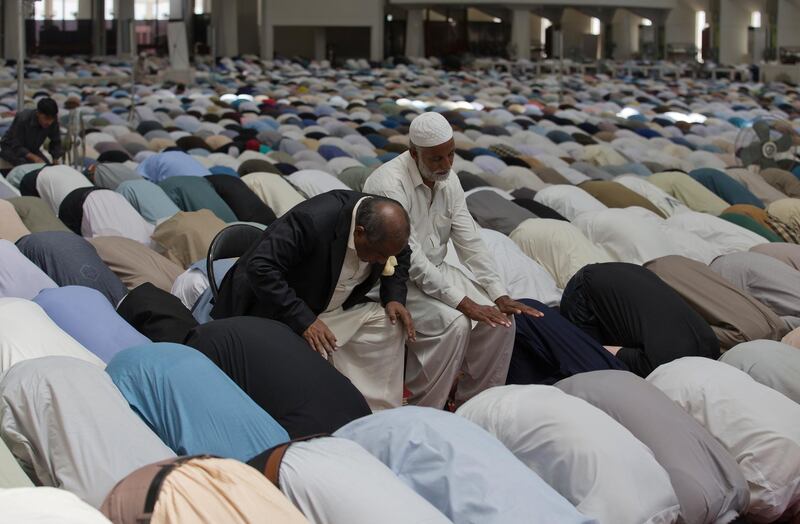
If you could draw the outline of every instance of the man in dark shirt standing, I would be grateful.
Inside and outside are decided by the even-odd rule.
[[[14,166],[29,163],[48,163],[40,149],[46,138],[50,138],[49,151],[55,163],[63,154],[59,126],[57,121],[58,113],[58,106],[52,98],[43,98],[38,102],[36,110],[30,109],[19,112],[14,119],[11,126],[0,141],[0,157]]]

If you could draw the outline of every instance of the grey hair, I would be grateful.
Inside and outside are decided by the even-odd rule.
[[[392,199],[378,196],[369,196],[364,199],[359,206],[356,215],[356,225],[364,228],[367,240],[371,244],[378,244],[386,241],[387,239],[395,237],[399,234],[404,234],[406,238],[410,235],[410,219],[405,209],[396,201]],[[388,205],[395,206],[402,211],[402,215],[405,219],[405,227],[399,230],[391,226],[380,213],[380,209],[382,205]]]

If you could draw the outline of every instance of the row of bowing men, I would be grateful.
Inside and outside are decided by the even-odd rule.
[[[285,518],[321,522],[366,521],[545,522],[717,522],[747,514],[757,522],[796,517],[800,500],[798,430],[790,423],[800,415],[794,386],[773,381],[768,388],[725,362],[716,362],[721,347],[714,329],[650,270],[629,264],[588,265],[567,283],[560,313],[530,299],[516,301],[508,297],[451,172],[452,136],[435,118],[418,118],[411,130],[413,149],[377,172],[364,190],[381,198],[339,190],[308,200],[277,221],[225,276],[208,323],[200,325],[176,298],[146,283],[126,295],[69,286],[41,291],[34,300],[2,299],[3,339],[11,357],[0,386],[0,430],[13,455],[44,484],[63,486],[119,522],[139,512],[220,512],[222,487],[258,485],[259,502],[242,493],[240,513],[270,511]],[[753,343],[728,351],[724,358],[741,368],[754,353],[785,351]],[[151,464],[171,465],[157,505],[139,500],[161,470]],[[443,261],[449,239],[472,277]],[[405,383],[415,408],[390,409],[401,404],[406,346]],[[30,238],[18,250],[35,259],[38,248]],[[266,479],[235,462],[204,455],[250,462]],[[295,505],[275,497],[266,478]],[[31,359],[56,347],[62,355]],[[450,398],[458,413],[440,411]],[[78,343],[51,326],[51,318]],[[347,486],[348,496],[329,485]],[[74,453],[95,453],[81,461]],[[182,490],[181,481],[200,491]],[[92,438],[92,451],[80,445]]]

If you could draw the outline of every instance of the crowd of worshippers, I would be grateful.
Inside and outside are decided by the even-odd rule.
[[[800,200],[781,192],[796,175],[783,170],[732,175],[712,168],[571,182],[549,167],[550,183],[537,189],[488,184],[496,180],[463,170],[452,123],[439,112],[425,112],[409,121],[407,150],[351,179],[308,170],[286,173],[257,155],[215,172],[182,150],[163,151],[134,166],[109,154],[82,173],[67,166],[45,165],[37,145],[14,146],[17,164],[0,183],[0,519],[122,523],[151,522],[476,523],[638,523],[792,522],[800,518],[800,224]],[[235,231],[253,239],[241,252],[215,256],[213,245]],[[11,136],[26,137],[44,125],[35,112],[13,123]]]

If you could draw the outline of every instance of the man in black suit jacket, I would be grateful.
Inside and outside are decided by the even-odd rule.
[[[248,315],[270,318],[283,322],[307,340],[312,348],[328,359],[361,390],[373,409],[399,406],[402,399],[402,375],[405,338],[415,339],[412,319],[405,307],[406,287],[411,252],[407,242],[410,232],[409,220],[405,210],[394,200],[350,191],[336,190],[319,195],[299,204],[269,226],[260,240],[241,257],[223,280],[212,314],[213,318]],[[380,281],[380,304],[370,302],[365,295]]]

